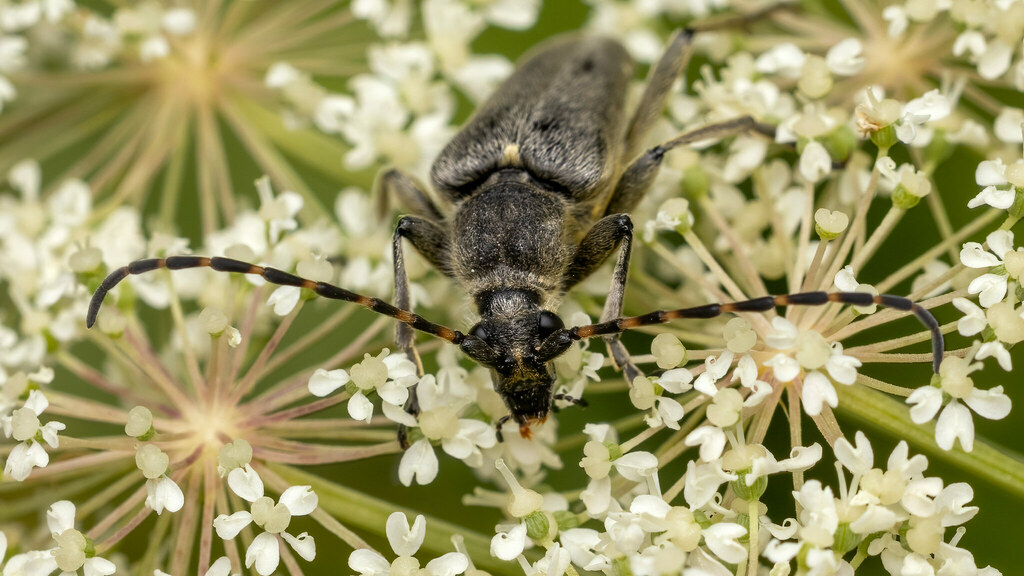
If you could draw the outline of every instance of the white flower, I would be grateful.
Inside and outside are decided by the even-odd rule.
[[[984,187],[977,195],[968,202],[968,207],[973,208],[984,205],[1003,210],[1009,209],[1013,205],[1016,195],[1016,189],[1024,186],[1024,160],[1019,160],[1008,166],[1003,163],[1002,159],[980,161],[975,173],[975,179],[977,184]]]
[[[303,205],[302,196],[295,192],[289,191],[284,191],[275,196],[268,176],[263,176],[255,182],[261,204],[258,215],[269,225],[268,236],[270,244],[277,243],[283,232],[295,230],[298,224],[295,218]]]
[[[806,180],[812,183],[816,183],[825,178],[832,171],[832,160],[828,152],[822,144],[816,141],[811,141],[804,148],[801,154],[799,162],[799,173]]]
[[[844,292],[866,292],[874,295],[878,295],[878,290],[874,287],[868,284],[858,283],[855,277],[852,265],[846,265],[837,273],[834,280],[834,284],[837,289]],[[867,306],[854,306],[853,309],[861,314],[873,314],[877,309],[877,305],[872,304]]]
[[[843,76],[851,76],[859,73],[865,64],[865,60],[863,54],[863,47],[860,41],[855,38],[848,38],[839,42],[828,51],[826,58],[829,70],[835,74]]]
[[[214,521],[214,527],[219,537],[226,540],[233,538],[251,522],[264,529],[252,542],[246,551],[245,564],[247,568],[255,566],[256,571],[263,576],[268,576],[276,570],[279,563],[279,537],[289,544],[299,556],[309,562],[315,558],[315,543],[312,537],[304,532],[296,536],[285,532],[293,516],[309,515],[316,508],[318,498],[309,486],[291,486],[282,493],[278,502],[264,495],[264,486],[258,474],[248,464],[243,468],[234,468],[228,475],[228,483],[234,493],[252,504],[250,512],[242,511],[229,515],[220,515]]]
[[[385,531],[390,545],[397,556],[393,562],[389,562],[380,554],[370,549],[357,549],[350,554],[347,565],[362,576],[385,576],[393,574],[420,573],[419,561],[413,556],[419,549],[426,535],[426,524],[423,515],[418,515],[411,528],[404,513],[395,511],[387,518]],[[465,555],[457,552],[451,552],[428,562],[423,571],[430,576],[453,576],[464,573],[469,568],[469,560]]]
[[[437,459],[429,440],[423,438],[414,443],[403,453],[399,468],[399,479],[403,485],[410,486],[415,478],[416,483],[422,485],[428,484],[436,478],[439,468]]]
[[[724,377],[729,370],[735,355],[731,350],[724,350],[718,357],[710,356],[706,358],[704,363],[705,369],[703,373],[698,376],[693,385],[693,388],[709,396],[714,397],[717,393],[719,389],[716,385],[717,381]]]
[[[363,360],[354,366],[347,372],[337,370],[326,372],[317,371],[310,381],[310,389],[316,388],[320,392],[330,393],[335,388],[351,381],[358,389],[348,401],[347,408],[350,416],[356,420],[362,420],[369,423],[373,414],[373,405],[366,395],[375,390],[385,406],[402,408],[408,398],[408,389],[417,381],[416,366],[402,352],[392,354],[386,347],[376,357],[366,353]]]
[[[632,383],[629,393],[630,399],[635,407],[642,410],[651,410],[651,414],[644,419],[650,428],[664,425],[672,429],[679,430],[678,422],[684,415],[684,410],[681,404],[671,397],[660,395],[655,392],[654,383],[651,379],[644,376],[637,376]],[[671,386],[677,386],[681,388],[689,389],[688,383],[683,384],[684,378],[679,378],[677,372],[665,383]],[[688,374],[684,369],[675,369],[682,370]]]
[[[520,563],[527,576],[562,576],[566,571],[571,561],[571,556],[569,551],[561,547],[560,543],[555,543],[549,548],[543,557],[531,565],[526,561],[524,557],[520,556]]]
[[[994,131],[997,138],[1004,142],[1014,144],[1024,142],[1024,109],[1005,107],[996,118],[994,124]]]
[[[739,476],[723,471],[721,461],[698,463],[692,460],[687,463],[684,486],[684,498],[689,506],[693,509],[701,508],[713,498],[719,488],[724,482],[736,480]]]
[[[995,420],[1004,418],[1011,410],[1011,399],[1004,394],[1001,385],[986,391],[975,388],[973,380],[969,375],[982,367],[981,363],[972,363],[971,358],[947,357],[942,362],[939,381],[941,388],[923,386],[914,391],[907,399],[907,403],[912,405],[910,412],[911,419],[919,425],[932,419],[942,410],[936,423],[935,436],[937,444],[946,451],[951,449],[957,439],[965,451],[969,452],[973,450],[974,428],[970,410],[985,418]],[[953,398],[942,408],[944,393]]]
[[[527,536],[527,528],[525,523],[521,523],[514,526],[506,532],[498,531],[492,539],[490,546],[490,551],[491,555],[502,560],[509,561],[513,560],[521,554],[525,547]]]
[[[46,466],[49,462],[49,457],[42,444],[56,449],[59,445],[58,432],[65,429],[65,424],[54,421],[42,424],[38,418],[48,406],[48,401],[40,390],[31,390],[23,407],[12,411],[9,415],[0,416],[0,426],[5,436],[21,443],[12,448],[5,463],[4,474],[19,482],[25,480],[33,468]]]
[[[703,530],[705,541],[709,549],[721,559],[732,564],[737,564],[745,560],[747,556],[747,547],[736,540],[747,534],[747,529],[736,523],[722,522],[713,525]]]
[[[988,308],[1001,301],[1006,295],[1009,276],[1005,266],[1004,259],[1009,253],[1013,252],[1013,232],[1006,230],[995,230],[987,236],[988,251],[980,244],[976,242],[968,242],[964,244],[960,254],[960,260],[966,266],[972,268],[991,268],[1003,265],[1002,271],[985,273],[972,280],[968,287],[969,294],[979,294],[979,301],[983,307]]]
[[[115,565],[108,560],[98,556],[91,556],[88,551],[93,548],[93,544],[88,537],[74,528],[76,509],[73,503],[65,500],[54,503],[47,511],[46,518],[48,527],[57,546],[49,551],[50,561],[45,561],[40,558],[25,558],[26,562],[25,567],[31,566],[39,572],[26,572],[26,574],[43,576],[58,568],[62,574],[75,573],[81,569],[86,576],[106,576],[115,573]],[[15,558],[12,558],[3,572],[6,576],[15,563]]]

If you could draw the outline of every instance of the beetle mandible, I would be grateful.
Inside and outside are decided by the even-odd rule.
[[[627,117],[624,102],[634,66],[622,45],[609,38],[572,36],[554,39],[526,54],[512,76],[483,104],[433,163],[430,176],[441,205],[414,179],[392,168],[379,176],[383,195],[397,197],[412,213],[399,219],[393,237],[395,304],[278,270],[221,257],[179,256],[139,260],[110,273],[95,292],[88,311],[87,326],[92,326],[106,293],[127,276],[161,268],[174,269],[209,267],[219,271],[260,275],[271,283],[308,288],[323,297],[352,302],[397,320],[396,343],[420,367],[414,343],[414,329],[458,345],[470,358],[491,369],[494,385],[510,412],[496,426],[512,418],[526,438],[532,425],[545,421],[556,398],[582,404],[580,399],[556,396],[553,360],[579,340],[604,335],[612,359],[630,381],[639,373],[616,336],[624,330],[684,318],[711,318],[727,312],[761,312],[788,305],[821,305],[831,302],[859,305],[878,304],[912,312],[931,330],[935,372],[943,355],[943,338],[937,322],[927,310],[904,297],[852,292],[810,292],[621,317],[633,236],[629,213],[645,195],[667,151],[685,144],[748,132],[772,136],[775,129],[746,116],[708,125],[641,152],[641,144],[660,115],[673,84],[687,66],[694,29],[675,32],[665,52],[653,69],[636,110]],[[477,308],[480,321],[465,333],[429,321],[411,312],[409,287],[404,265],[403,238],[435,267],[463,287]],[[567,292],[593,272],[617,250],[618,256],[600,323],[567,329],[555,312]],[[415,393],[406,409],[416,414]]]

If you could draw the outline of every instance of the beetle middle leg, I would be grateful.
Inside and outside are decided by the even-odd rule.
[[[613,214],[604,217],[593,226],[581,242],[563,285],[566,290],[586,277],[605,261],[615,249],[619,248],[619,256],[614,269],[612,280],[601,317],[601,322],[619,317],[622,312],[624,292],[628,275],[633,235],[633,224],[628,214]],[[609,353],[617,367],[622,370],[628,382],[643,374],[632,362],[627,351],[620,341],[618,335],[612,335],[605,338]]]
[[[632,211],[643,198],[657,175],[666,153],[676,147],[695,142],[721,138],[744,133],[758,133],[768,137],[774,137],[775,127],[759,123],[752,116],[742,116],[734,119],[707,125],[684,133],[669,141],[649,149],[633,161],[625,170],[619,180],[610,198],[605,214],[609,215]]]
[[[688,143],[717,138],[748,132],[757,132],[774,137],[774,127],[757,123],[752,117],[747,116],[708,125],[686,133],[639,155],[640,147],[651,128],[661,116],[673,85],[686,68],[690,58],[693,35],[698,32],[691,28],[679,30],[672,36],[664,53],[651,71],[645,89],[626,131],[623,158],[631,162],[620,178],[605,210],[605,215],[631,212],[644,196],[657,173],[665,154],[674,147]],[[764,10],[701,29],[733,26],[751,21],[763,15]]]

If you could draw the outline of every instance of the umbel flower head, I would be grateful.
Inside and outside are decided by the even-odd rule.
[[[334,574],[340,562],[359,575],[795,574],[994,575],[1014,561],[976,543],[1010,542],[1006,526],[973,519],[975,491],[990,490],[1012,511],[1024,485],[1024,468],[992,441],[985,422],[1010,415],[1014,345],[1024,339],[1023,261],[1014,230],[1024,212],[1024,113],[1005,95],[1024,88],[1024,7],[1016,1],[803,4],[798,9],[729,2],[590,0],[583,4],[461,0],[357,0],[353,2],[82,4],[32,1],[0,3],[0,414],[0,564],[3,574]],[[638,234],[625,300],[626,315],[815,290],[904,295],[938,317],[948,350],[932,375],[929,331],[898,309],[836,303],[667,323],[605,347],[598,339],[575,343],[554,361],[558,413],[524,439],[487,371],[454,348],[417,338],[418,352],[394,345],[392,322],[297,287],[203,269],[135,273],[110,291],[91,331],[83,328],[90,296],[110,273],[134,260],[188,254],[229,257],[388,300],[395,283],[389,205],[371,198],[372,172],[394,166],[427,183],[431,163],[462,122],[513,70],[512,59],[540,32],[569,24],[619,40],[637,64],[635,93],[676,27],[695,28],[691,84],[673,87],[644,148],[710,123],[750,116],[775,135],[741,134],[668,151],[652,188],[631,214]],[[407,250],[405,263],[414,311],[465,332],[476,320],[456,281]],[[589,325],[601,316],[610,281],[607,266],[577,286],[557,311],[569,326]],[[933,476],[936,458],[959,467],[975,486]]]

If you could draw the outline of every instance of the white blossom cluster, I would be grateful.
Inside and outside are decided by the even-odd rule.
[[[5,76],[30,66],[36,66],[42,61],[61,60],[71,67],[83,70],[103,69],[115,62],[149,62],[167,57],[176,38],[187,36],[195,30],[196,16],[191,8],[166,6],[156,1],[147,1],[119,7],[111,14],[105,15],[88,7],[79,6],[72,0],[4,0],[0,5],[0,113],[4,108],[4,103],[16,99],[17,87]]]
[[[265,80],[267,86],[279,92],[286,107],[286,121],[295,127],[311,121],[319,129],[329,134],[338,134],[352,147],[343,160],[347,168],[357,170],[373,165],[389,165],[408,170],[421,177],[427,174],[431,163],[457,129],[453,124],[457,91],[478,104],[512,71],[512,64],[503,56],[473,54],[469,44],[488,26],[520,30],[532,27],[541,4],[538,0],[520,1],[501,0],[480,3],[461,0],[428,0],[419,4],[403,0],[360,0],[353,4],[353,14],[371,23],[387,43],[369,46],[367,54],[370,73],[358,75],[348,80],[350,94],[329,93],[308,74],[285,62],[276,63],[268,70]],[[409,40],[413,17],[419,21],[425,34],[425,40]]]

